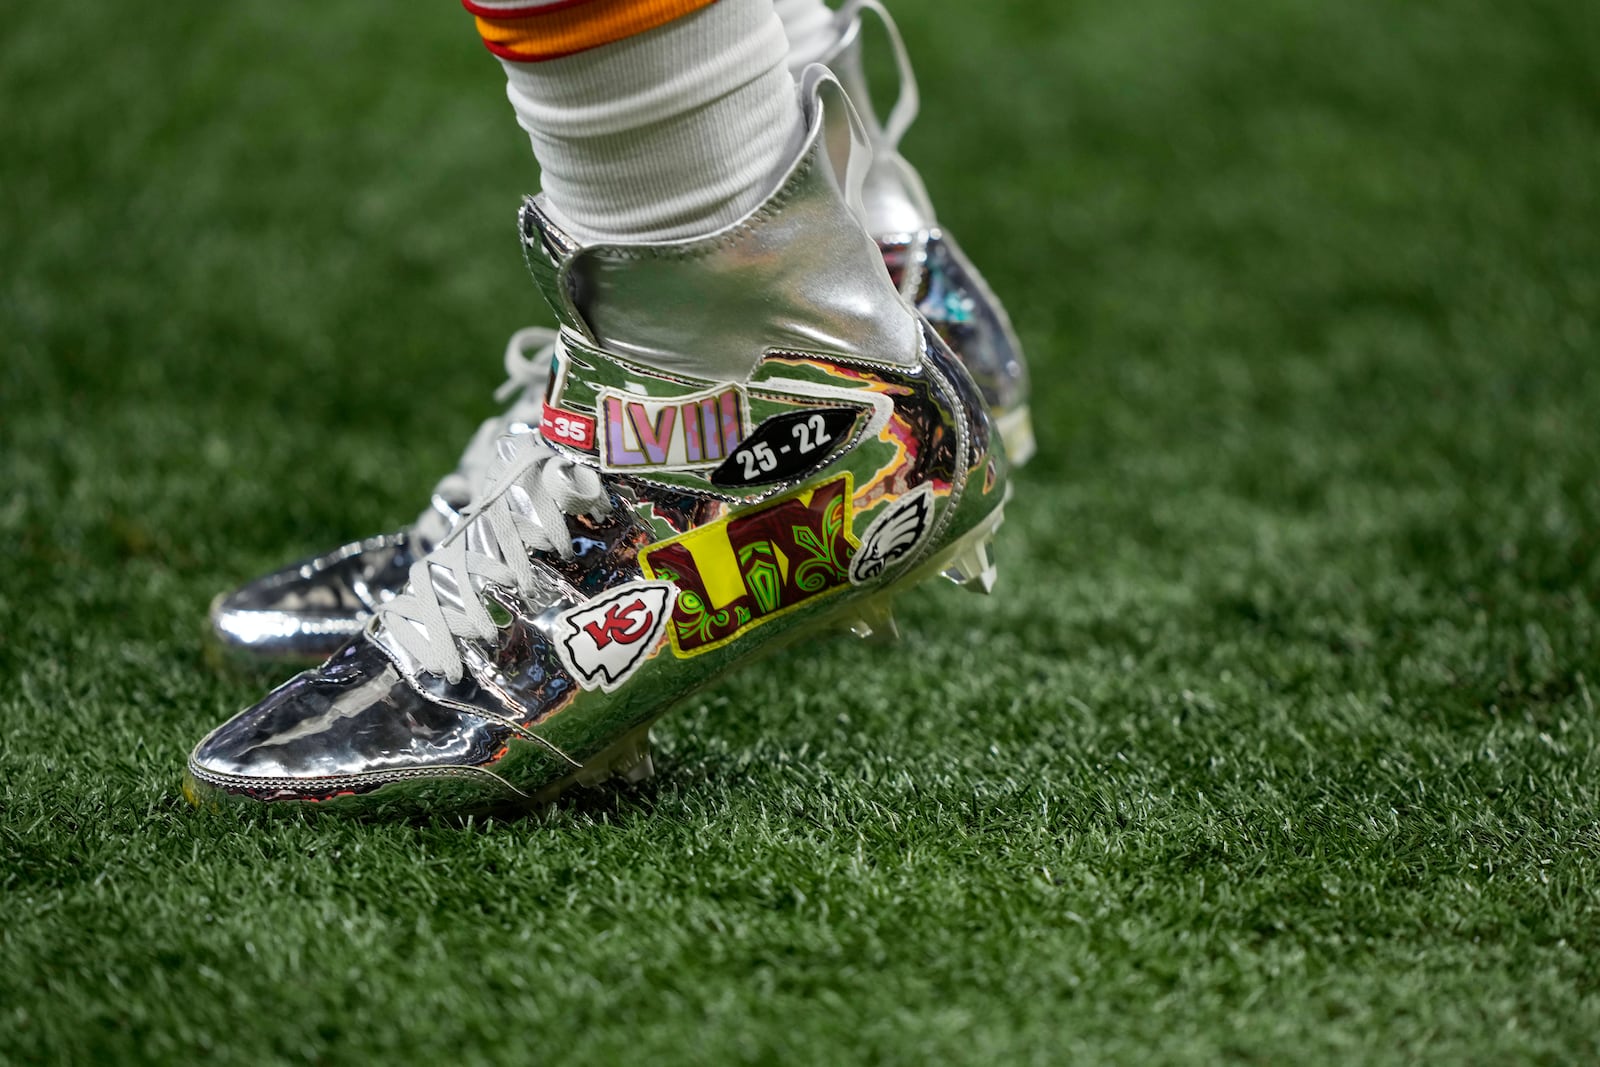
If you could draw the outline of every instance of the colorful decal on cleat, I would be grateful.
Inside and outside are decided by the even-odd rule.
[[[739,487],[766,484],[794,479],[815,467],[847,441],[858,414],[855,408],[821,408],[789,412],[768,418],[734,449],[729,458],[710,475],[711,484],[723,487]]]
[[[540,427],[541,435],[548,439],[586,451],[593,450],[596,424],[594,419],[588,416],[554,407],[545,402]]]
[[[931,486],[925,483],[902,495],[871,523],[861,537],[861,549],[854,558],[850,570],[850,581],[859,585],[875,580],[896,563],[910,558],[932,529],[933,497]]]
[[[616,689],[644,662],[659,643],[675,588],[667,581],[631,582],[559,614],[551,627],[560,660],[583,689],[610,692]]]
[[[608,389],[599,389],[596,400],[603,432],[600,442],[601,467],[607,471],[630,472],[653,469],[691,470],[721,465],[747,433],[750,422],[747,397],[741,385],[730,384],[675,398],[658,398]]]
[[[641,550],[638,560],[647,576],[676,583],[678,593],[668,630],[674,652],[681,657],[695,656],[726,644],[748,630],[821,597],[849,588],[849,564],[859,544],[851,534],[853,479],[848,472],[830,480],[801,489]]]

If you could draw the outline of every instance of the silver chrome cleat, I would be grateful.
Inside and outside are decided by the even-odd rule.
[[[941,227],[919,174],[897,150],[918,109],[918,85],[897,26],[876,0],[854,0],[836,14],[837,42],[823,61],[834,70],[860,116],[873,153],[863,181],[862,204],[893,284],[925,317],[960,360],[979,390],[1014,467],[1024,464],[1036,451],[1028,404],[1029,383],[1021,348],[1004,308],[946,229]],[[509,380],[497,397],[512,389],[521,396],[510,413],[484,425],[464,454],[462,466],[415,524],[395,532],[347,544],[308,560],[296,562],[218,597],[211,607],[211,629],[223,647],[258,658],[303,661],[323,660],[363,627],[377,607],[399,593],[411,563],[444,537],[478,489],[462,472],[482,471],[492,438],[507,429],[538,425],[546,374],[529,375],[525,351],[546,344],[552,334],[526,330],[514,336],[506,357]],[[899,71],[899,95],[882,123],[873,112],[862,65],[863,12],[880,17]],[[572,427],[551,427],[559,441]]]
[[[824,118],[849,103],[824,68],[811,67],[803,84],[808,139],[778,189],[741,223],[695,241],[581,248],[555,226],[536,199],[523,206],[523,244],[534,279],[561,321],[544,424],[561,417],[573,432],[502,437],[478,501],[436,548],[412,566],[405,588],[321,667],[290,680],[207,735],[190,754],[185,792],[194,802],[393,816],[541,805],[571,786],[649,775],[648,727],[678,701],[775,648],[862,621],[873,632],[889,631],[889,598],[923,580],[978,559],[992,582],[987,546],[1002,518],[1009,466],[977,387],[934,330],[899,297],[838,185],[846,164],[824,132]]]

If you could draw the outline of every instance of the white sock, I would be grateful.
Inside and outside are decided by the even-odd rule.
[[[643,34],[573,55],[538,63],[502,62],[508,74],[508,94],[542,169],[542,187],[559,220],[580,243],[661,241],[701,236],[740,220],[764,199],[797,150],[803,134],[795,84],[787,66],[789,46],[771,0],[721,0]]]
[[[774,6],[789,42],[789,69],[797,74],[811,63],[819,61],[832,49],[839,37],[832,12],[822,0],[775,0]]]

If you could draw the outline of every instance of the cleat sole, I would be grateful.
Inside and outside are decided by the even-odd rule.
[[[899,638],[892,611],[892,597],[940,574],[971,588],[977,583],[986,593],[993,585],[996,573],[989,549],[1003,520],[1004,501],[972,528],[893,582],[889,588],[866,597],[845,620],[820,620],[814,627],[798,630],[764,649],[749,662],[755,662],[810,635],[847,628],[856,635],[873,641],[892,642]],[[646,723],[636,725],[569,774],[530,795],[526,794],[464,809],[496,813],[534,812],[548,814],[571,788],[597,788],[615,780],[634,786],[651,778],[655,773],[650,732],[657,718],[686,702],[692,694],[685,694]],[[193,807],[218,811],[240,798],[221,785],[197,779],[191,768],[181,784],[182,795]],[[324,804],[283,806],[303,815],[335,804]],[[707,680],[706,685],[723,680],[724,676]],[[281,807],[269,803],[268,810]]]
[[[594,788],[616,778],[628,784],[638,784],[654,776],[650,730],[654,723],[653,719],[647,723],[633,728],[612,744],[587,760],[578,770],[540,790],[532,799],[531,806],[549,809],[572,787]]]

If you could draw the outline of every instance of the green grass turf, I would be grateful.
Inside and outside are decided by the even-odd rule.
[[[926,106],[909,143],[949,223],[1010,303],[1034,362],[1041,457],[1019,480],[993,599],[932,587],[904,598],[900,647],[822,643],[725,684],[661,725],[656,781],[567,803],[550,820],[390,827],[196,814],[176,790],[191,742],[281,676],[213,668],[202,654],[202,614],[213,592],[281,561],[408,518],[489,405],[504,335],[544,316],[520,267],[511,213],[535,178],[491,62],[450,3],[379,13],[368,5],[34,5],[10,13],[0,44],[0,679],[0,1060],[620,1062],[1572,1062],[1600,1056],[1600,615],[1600,6],[1563,0],[1314,3],[1310,0],[902,0]]]

